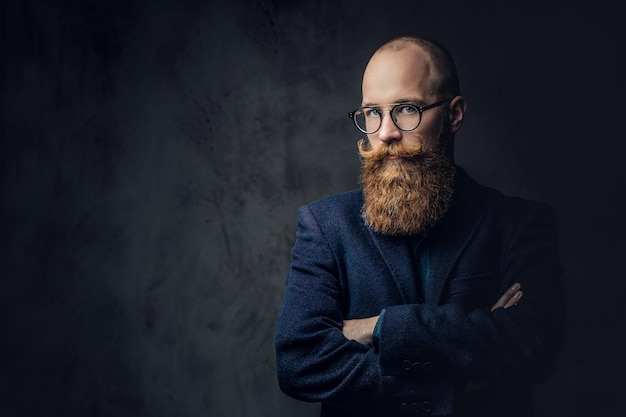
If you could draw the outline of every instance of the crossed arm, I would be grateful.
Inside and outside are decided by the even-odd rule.
[[[347,339],[356,341],[365,345],[371,345],[372,343],[374,329],[379,317],[380,316],[374,316],[369,318],[359,319],[345,320],[342,328],[342,332]],[[515,283],[501,296],[491,309],[492,311],[498,308],[508,308],[518,304],[523,294],[519,283]],[[466,391],[471,392],[481,391],[488,385],[480,381],[467,381],[466,387]]]
[[[374,329],[379,317],[380,316],[374,316],[369,318],[345,320],[343,323],[342,332],[347,339],[356,341],[365,345],[371,345],[372,343]],[[498,308],[505,308],[505,309],[518,304],[523,294],[519,283],[515,283],[501,296],[491,309],[492,311]]]

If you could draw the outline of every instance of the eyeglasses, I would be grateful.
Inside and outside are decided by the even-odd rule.
[[[422,115],[425,111],[439,106],[453,99],[449,98],[426,106],[420,106],[408,103],[403,103],[395,104],[389,111],[393,122],[401,131],[411,131],[417,128],[420,124],[422,119]],[[361,107],[348,114],[358,129],[365,134],[372,134],[378,131],[382,124],[383,116],[383,112],[380,108],[369,106]]]

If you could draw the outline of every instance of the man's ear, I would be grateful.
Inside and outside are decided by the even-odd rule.
[[[462,96],[457,96],[452,99],[450,104],[449,119],[450,133],[454,134],[461,128],[467,108],[466,102]]]

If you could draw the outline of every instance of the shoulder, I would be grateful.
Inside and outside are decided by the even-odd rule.
[[[553,222],[554,214],[552,207],[547,203],[543,201],[524,198],[516,196],[506,195],[500,191],[490,187],[481,184],[467,174],[463,169],[459,169],[459,175],[457,187],[459,195],[455,202],[457,208],[462,210],[471,206],[476,207],[483,211],[489,220],[504,224],[516,225],[522,222],[529,217],[540,217],[547,221]]]
[[[351,210],[357,207],[359,211],[363,202],[363,196],[361,188],[333,195],[314,201],[304,206],[313,211],[319,212],[343,210],[346,209]]]
[[[346,215],[355,214],[360,215],[361,209],[363,205],[363,193],[361,189],[357,189],[329,196],[312,202],[301,207],[300,210],[307,210],[319,216],[336,215]]]
[[[314,201],[299,208],[298,215],[300,222],[307,222],[313,220],[323,227],[341,228],[352,227],[362,224],[361,211],[363,203],[363,196],[361,188],[333,195]]]

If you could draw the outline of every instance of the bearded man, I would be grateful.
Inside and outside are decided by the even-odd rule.
[[[296,241],[292,251],[292,263],[277,324],[275,344],[280,389],[296,399],[322,403],[321,416],[351,417],[417,415],[444,416],[532,416],[531,387],[551,375],[562,340],[564,313],[554,215],[545,203],[506,196],[473,180],[454,160],[454,137],[465,117],[466,103],[460,92],[455,65],[447,50],[436,42],[419,36],[402,36],[386,42],[372,56],[363,75],[361,106],[349,115],[368,139],[359,142],[362,170],[360,189],[322,199],[299,209]]]

